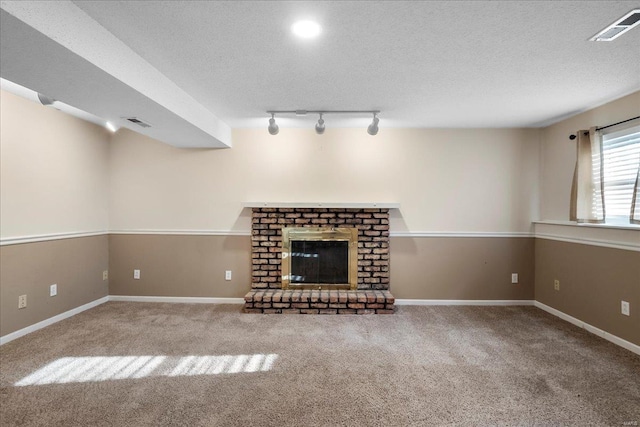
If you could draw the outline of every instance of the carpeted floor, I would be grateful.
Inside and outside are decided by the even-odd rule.
[[[399,307],[396,315],[344,316],[241,314],[239,306],[110,302],[0,347],[0,424],[4,426],[25,425],[68,426],[260,426],[417,426],[455,424],[468,425],[640,425],[640,357],[533,307]]]

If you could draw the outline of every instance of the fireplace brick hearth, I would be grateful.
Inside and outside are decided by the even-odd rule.
[[[394,310],[394,298],[388,290],[361,290],[357,291],[337,290],[273,290],[269,289],[263,290],[256,289],[249,292],[245,297],[245,304],[244,311],[249,313],[284,314],[392,314]]]
[[[394,299],[389,290],[390,283],[389,254],[389,208],[339,208],[253,207],[252,215],[252,289],[245,297],[245,312],[319,314],[383,314],[394,313]],[[357,290],[316,290],[282,289],[282,227],[328,228],[333,227],[349,227],[358,229],[358,247]]]

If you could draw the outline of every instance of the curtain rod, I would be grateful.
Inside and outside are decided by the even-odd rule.
[[[615,123],[605,126],[601,127],[597,127],[596,130],[602,130],[611,127],[621,124],[631,121],[635,120],[640,119],[640,116],[637,116],[632,118]],[[576,139],[576,135],[573,135],[573,134],[569,136],[569,139],[572,140]]]

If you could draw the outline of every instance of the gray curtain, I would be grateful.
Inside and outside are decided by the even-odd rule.
[[[603,223],[605,219],[602,144],[602,134],[593,127],[589,131],[583,130],[578,130],[576,139],[577,151],[577,157],[572,186],[570,209],[570,220],[582,223]]]

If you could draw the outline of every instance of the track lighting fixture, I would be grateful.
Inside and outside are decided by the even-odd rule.
[[[324,114],[347,114],[351,115],[356,114],[373,114],[373,120],[367,129],[368,134],[373,136],[377,134],[379,130],[378,124],[379,122],[377,115],[381,111],[377,110],[281,110],[275,111],[274,110],[266,112],[270,115],[268,130],[271,135],[277,135],[279,131],[279,127],[275,122],[275,114],[293,114],[297,116],[305,116],[309,113],[319,114],[319,118],[315,126],[315,130],[317,134],[322,135],[325,130],[325,121],[323,117]]]
[[[379,121],[377,117],[377,113],[373,112],[373,118],[372,123],[368,126],[367,130],[368,134],[372,135],[373,136],[377,134],[379,129],[378,125]]]
[[[319,119],[316,125],[315,126],[316,133],[320,135],[324,133],[325,129],[325,126],[323,117],[323,113],[319,113]]]
[[[275,121],[275,113],[271,113],[271,118],[269,119],[269,123],[268,130],[271,135],[277,135],[279,131],[279,128]]]

